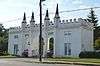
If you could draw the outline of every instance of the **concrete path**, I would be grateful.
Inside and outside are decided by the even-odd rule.
[[[40,64],[36,63],[32,63],[30,62],[34,62],[38,61],[38,59],[26,58],[7,58],[9,59],[5,58],[7,59],[0,59],[0,66],[83,66],[81,65],[75,65],[69,64],[71,65],[67,64],[44,64],[38,63]]]

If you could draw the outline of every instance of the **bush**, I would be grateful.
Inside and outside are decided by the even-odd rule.
[[[0,52],[0,56],[5,56],[10,55],[8,53]]]
[[[80,52],[79,57],[82,58],[100,58],[100,52],[90,51],[83,51],[85,52]]]
[[[28,57],[28,52],[23,52],[22,55],[22,57]]]

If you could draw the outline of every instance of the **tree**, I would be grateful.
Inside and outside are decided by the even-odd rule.
[[[100,38],[99,38],[95,40],[95,47],[96,49],[100,49]]]
[[[99,38],[100,36],[100,26],[96,26],[98,27],[95,27],[94,33],[95,31],[94,35],[95,33],[94,38],[95,40]]]
[[[90,12],[87,19],[89,22],[94,23],[94,28],[97,27],[98,23],[97,25],[98,20],[95,14],[95,10],[94,12],[93,8],[91,8]]]
[[[94,47],[95,45],[95,41],[98,37],[100,34],[100,27],[98,25],[98,20],[94,10],[93,9],[92,7],[91,9],[87,19],[88,21],[89,22],[94,23],[94,34],[93,32],[94,36],[93,34],[94,38]]]
[[[7,52],[8,48],[7,50],[8,46],[8,30],[4,28],[4,27],[0,25],[0,52],[5,52],[6,51]]]

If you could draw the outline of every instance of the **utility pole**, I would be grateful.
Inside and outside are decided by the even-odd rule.
[[[42,62],[42,0],[40,0],[40,4],[39,2],[40,8],[40,29],[39,42],[39,61]]]

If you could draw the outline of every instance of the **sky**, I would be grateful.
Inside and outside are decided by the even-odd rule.
[[[39,0],[0,0],[0,23],[3,24],[4,27],[7,28],[20,26],[22,21],[24,12],[26,13],[27,21],[29,25],[30,18],[33,11],[34,13],[36,23],[39,23]],[[59,6],[59,11],[67,11],[81,9],[93,7],[100,7],[100,0],[47,0],[43,2],[42,3],[43,6],[42,9],[43,12],[41,13],[45,14],[45,13],[48,8],[49,12],[50,13],[55,13],[56,9],[57,2]],[[82,10],[84,11],[80,11],[68,12],[60,13],[60,16],[61,20],[64,20],[78,18],[87,18],[88,13],[89,15],[89,10]],[[98,23],[100,26],[100,8],[96,9],[94,9],[95,13],[97,16],[99,21]],[[49,14],[50,20],[53,21],[54,15],[55,14]],[[45,16],[45,15],[43,15],[43,20]]]

